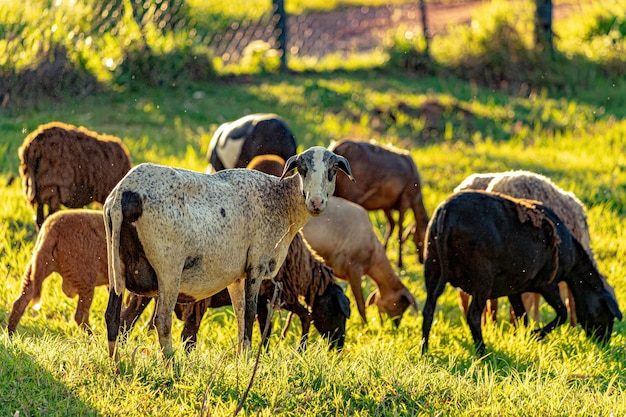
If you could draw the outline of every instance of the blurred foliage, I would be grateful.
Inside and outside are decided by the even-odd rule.
[[[270,2],[151,0],[27,0],[20,2],[0,0],[0,109],[10,103],[31,102],[43,97],[57,99],[67,95],[83,97],[105,89],[139,89],[145,86],[171,86],[187,81],[210,81],[223,74],[275,73],[280,68],[280,53],[271,43],[258,41],[250,43],[243,33],[252,28],[272,28]],[[561,22],[555,22],[555,51],[546,51],[535,48],[533,40],[534,2],[529,0],[512,4],[503,0],[494,0],[477,8],[470,25],[451,25],[445,34],[430,39],[428,54],[424,36],[400,26],[389,35],[385,49],[352,57],[336,56],[316,57],[315,62],[298,59],[291,60],[291,68],[298,71],[381,67],[390,70],[400,69],[422,74],[459,77],[492,88],[516,91],[542,88],[569,93],[586,89],[600,79],[610,83],[623,82],[626,75],[626,0],[593,1],[582,5],[583,12]],[[286,2],[298,12],[322,7],[317,1],[305,7],[303,1]],[[343,7],[355,3],[344,1],[332,4]],[[378,4],[375,0],[361,4]]]
[[[402,27],[390,34],[387,49],[390,57],[389,66],[434,71],[442,75],[449,74],[493,88],[506,88],[515,91],[525,88],[547,88],[553,91],[570,91],[587,88],[600,79],[610,82],[623,82],[626,71],[626,0],[610,0],[606,2],[592,2],[581,5],[583,11],[564,21],[554,23],[555,45],[553,52],[535,48],[533,39],[534,15],[534,3],[530,1],[512,3],[501,0],[494,0],[475,10],[470,25],[449,26],[446,36],[437,36],[431,40],[431,56],[425,56],[425,38],[420,34],[415,34]]]

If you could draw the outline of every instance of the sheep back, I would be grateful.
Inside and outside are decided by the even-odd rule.
[[[58,122],[53,122],[40,126],[27,136],[18,151],[20,159],[20,172],[25,197],[31,206],[48,205],[51,213],[58,210],[61,205],[71,208],[79,208],[94,202],[103,203],[110,192],[118,182],[131,168],[131,159],[128,151],[119,138],[108,135],[102,135],[88,130],[83,127],[78,127]],[[42,223],[44,218],[38,219],[38,224]]]
[[[211,140],[207,154],[208,162],[214,171],[233,168],[244,168],[250,163],[254,156],[266,154],[275,154],[285,160],[296,154],[297,148],[295,137],[285,120],[275,114],[269,113],[257,113],[242,117],[232,122],[224,123],[218,127]]]
[[[539,174],[527,171],[511,171],[495,176],[486,189],[486,191],[503,193],[514,197],[537,200],[549,207],[562,219],[572,234],[581,244],[593,259],[589,230],[584,205],[573,193],[565,191],[556,185],[548,178]]]

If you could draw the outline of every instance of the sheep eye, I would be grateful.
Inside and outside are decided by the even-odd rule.
[[[336,169],[333,168],[328,171],[328,181],[332,181],[336,174]]]
[[[307,170],[305,167],[298,167],[298,173],[303,177],[305,177],[306,176],[308,171]]]

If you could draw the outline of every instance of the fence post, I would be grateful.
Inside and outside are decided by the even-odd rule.
[[[552,19],[552,0],[536,0],[535,27],[535,48],[543,47],[544,50],[548,50],[551,54],[553,51],[553,42]]]
[[[284,0],[272,0],[275,26],[275,31],[278,49],[281,53],[281,65],[280,69],[284,72],[288,69],[287,58],[287,22],[286,24],[287,17],[284,5]]]
[[[429,46],[430,42],[427,24],[427,20],[426,7],[425,0],[419,0],[419,6],[421,14],[422,26],[423,35],[425,40],[425,47],[424,54],[428,60],[430,56]]]

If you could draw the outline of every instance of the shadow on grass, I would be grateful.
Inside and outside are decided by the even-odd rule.
[[[39,365],[31,356],[20,350],[9,341],[5,344],[0,344],[0,399],[0,415],[26,415],[67,416],[71,415],[92,416],[100,415],[98,411],[69,392],[67,386],[55,376]]]

